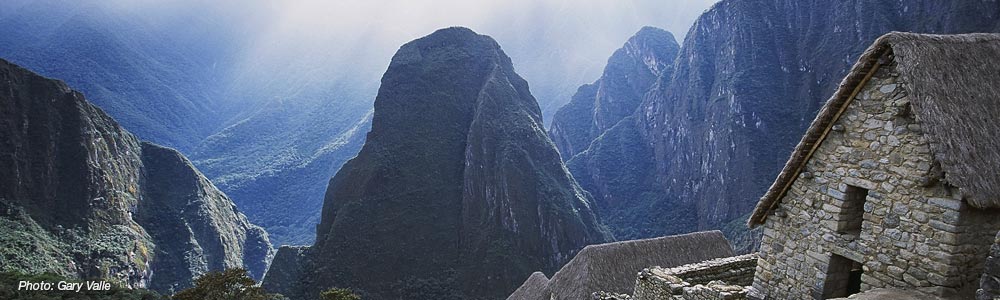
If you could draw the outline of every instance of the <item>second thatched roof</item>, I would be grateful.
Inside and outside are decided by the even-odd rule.
[[[837,121],[837,113],[848,101],[851,94],[866,83],[866,75],[884,58],[894,59],[900,74],[908,83],[912,109],[932,145],[935,158],[940,164],[948,182],[958,188],[964,198],[971,206],[979,208],[1000,208],[1000,177],[996,172],[1000,164],[1000,73],[1000,34],[982,34],[936,35],[893,32],[882,36],[863,54],[816,117],[773,184],[760,200],[748,222],[751,227],[762,224],[768,213],[776,207],[792,182],[798,177],[799,170],[808,162],[815,144],[822,143],[823,133]]]
[[[731,246],[720,231],[706,231],[665,237],[618,242],[587,246],[548,280],[540,271],[533,274],[506,300],[590,299],[592,293],[602,291],[632,294],[637,274],[641,270],[652,266],[673,267],[723,257],[735,256]]]

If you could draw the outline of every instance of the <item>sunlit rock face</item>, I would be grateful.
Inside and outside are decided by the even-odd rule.
[[[248,269],[254,277],[261,278],[273,253],[266,232],[249,222],[230,200],[195,169],[185,157],[175,150],[140,141],[111,118],[61,82],[39,76],[4,60],[0,61],[0,129],[0,199],[0,223],[4,227],[0,239],[0,264],[2,270],[29,273],[50,272],[83,279],[115,279],[132,287],[144,287],[166,292],[191,286],[193,279],[208,271],[239,267]]]
[[[533,272],[540,270],[554,271],[586,245],[609,239],[593,213],[590,196],[571,178],[543,128],[540,111],[524,80],[514,72],[511,62],[493,39],[464,28],[447,28],[403,45],[391,61],[376,99],[371,131],[360,153],[331,179],[313,249],[283,248],[279,254],[289,266],[276,264],[271,270],[278,279],[265,278],[265,286],[286,287],[292,297],[315,298],[320,290],[334,286],[355,288],[371,299],[497,299],[505,297]],[[296,269],[300,269],[299,283],[286,283]]]

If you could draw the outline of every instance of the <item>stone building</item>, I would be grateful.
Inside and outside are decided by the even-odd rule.
[[[730,300],[747,299],[758,259],[755,253],[738,256],[719,258],[671,268],[655,267],[644,269],[638,274],[631,299],[638,300]],[[605,298],[601,300],[622,299],[618,298]]]
[[[1000,299],[1000,234],[999,232],[990,251],[990,255],[987,259],[984,266],[984,272],[980,281],[980,289],[977,290],[976,299],[981,300]]]
[[[753,296],[768,299],[835,298],[881,288],[916,291],[930,297],[970,299],[981,287],[980,298],[990,298],[1000,284],[995,260],[992,269],[983,270],[1000,225],[1000,138],[1000,34],[929,35],[894,32],[881,37],[863,54],[812,123],[774,183],[760,201],[748,221],[750,227],[763,226],[763,238],[751,292]]]

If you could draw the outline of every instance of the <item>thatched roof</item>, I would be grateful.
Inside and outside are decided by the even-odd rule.
[[[763,223],[767,215],[781,200],[829,129],[836,121],[851,95],[864,86],[881,59],[890,58],[895,60],[899,74],[909,82],[907,86],[913,113],[932,145],[935,158],[940,164],[948,182],[959,189],[967,202],[975,208],[1000,208],[1000,183],[995,171],[1000,165],[1000,141],[996,133],[1000,131],[1000,77],[1000,34],[935,35],[892,32],[879,38],[866,50],[816,117],[773,184],[761,199],[747,223],[752,227]]]
[[[548,300],[550,295],[549,286],[550,280],[541,272],[535,272],[516,290],[506,299],[511,300]]]
[[[637,274],[641,270],[652,266],[673,267],[723,257],[735,256],[729,243],[720,231],[706,231],[687,234],[647,239],[618,242],[587,246],[548,280],[544,280],[544,274],[535,273],[507,300],[589,299],[592,293],[602,291],[632,294]]]

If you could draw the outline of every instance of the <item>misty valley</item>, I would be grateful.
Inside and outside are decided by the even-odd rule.
[[[394,3],[333,2],[147,1],[70,2],[51,0],[12,0],[0,5],[0,299],[372,299],[643,300],[666,299],[1000,299],[1000,138],[1000,3],[988,0],[794,1],[758,0],[612,1],[418,1]]]

